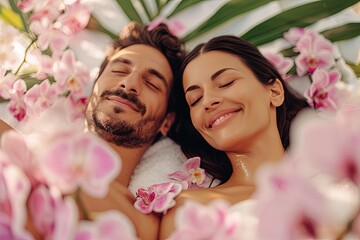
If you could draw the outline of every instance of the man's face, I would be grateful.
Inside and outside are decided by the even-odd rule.
[[[95,131],[107,141],[117,145],[132,148],[136,148],[141,147],[147,144],[151,144],[157,134],[166,114],[167,104],[173,81],[173,77],[170,66],[166,58],[159,50],[144,44],[137,44],[124,48],[112,56],[108,64],[95,84],[86,112],[87,123],[91,131]]]

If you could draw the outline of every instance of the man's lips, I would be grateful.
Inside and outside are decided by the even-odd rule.
[[[139,112],[139,110],[137,106],[129,101],[120,97],[112,95],[113,96],[107,96],[106,99],[110,100],[115,101],[123,105],[125,105],[137,112]]]
[[[217,126],[224,122],[233,116],[233,115],[242,110],[243,109],[226,109],[228,110],[224,110],[216,114],[212,117],[211,118],[208,125],[208,128],[212,128]]]

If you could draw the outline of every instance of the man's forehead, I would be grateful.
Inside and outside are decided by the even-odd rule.
[[[122,49],[121,49],[110,58],[110,63],[115,62],[124,62],[130,65],[139,66],[149,69],[154,69],[159,72],[163,74],[169,83],[171,83],[173,78],[172,70],[168,61],[164,54],[154,47],[143,44],[135,44]]]

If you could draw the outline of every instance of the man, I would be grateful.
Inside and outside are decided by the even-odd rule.
[[[134,198],[127,189],[132,175],[135,169],[139,164],[142,157],[153,143],[179,150],[169,139],[161,139],[162,136],[167,136],[171,129],[175,117],[173,112],[176,102],[178,90],[181,86],[177,75],[183,58],[185,54],[183,45],[179,39],[170,34],[166,26],[162,24],[150,31],[144,26],[135,23],[131,23],[123,29],[119,39],[113,42],[112,48],[101,65],[99,75],[95,83],[86,111],[86,124],[88,130],[101,136],[121,156],[122,166],[120,174],[111,185],[108,195],[103,199],[97,199],[81,194],[81,198],[86,208],[92,215],[106,210],[115,209],[123,212],[132,220],[137,229],[148,227],[151,230],[144,230],[145,235],[138,231],[140,239],[154,239],[157,235],[158,217],[150,215],[145,216],[133,207]],[[174,159],[180,167],[179,160]],[[154,184],[149,182],[148,186]]]
[[[123,30],[118,40],[114,41],[112,49],[108,53],[100,68],[99,76],[93,88],[86,113],[87,126],[90,131],[95,132],[110,144],[113,148],[122,158],[122,171],[117,181],[125,186],[129,185],[130,178],[141,158],[149,147],[162,136],[166,136],[170,130],[175,117],[173,113],[180,83],[177,74],[185,53],[181,41],[169,33],[165,25],[161,25],[149,32],[146,27],[131,22]]]

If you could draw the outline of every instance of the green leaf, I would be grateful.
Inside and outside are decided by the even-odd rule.
[[[9,3],[13,11],[19,14],[20,18],[21,16],[22,23],[26,32],[29,33],[30,33],[30,31],[28,27],[28,21],[27,21],[29,17],[30,13],[25,13],[20,10],[17,5],[18,0],[8,0]]]
[[[147,7],[144,1],[145,0],[139,0],[139,1],[141,4],[150,22],[151,21],[152,21],[154,17],[150,14],[150,12]]]
[[[0,5],[0,18],[5,22],[20,30],[21,31],[27,31],[24,29],[26,29],[23,23],[21,16],[17,13],[6,7],[1,4]]]
[[[140,17],[138,13],[132,3],[131,0],[115,0],[122,9],[129,19],[129,20],[138,22],[139,23],[143,23],[143,22]]]
[[[169,18],[173,16],[177,13],[183,10],[196,4],[200,2],[202,2],[202,0],[187,0],[185,1],[181,1],[178,5],[174,10],[168,17]]]
[[[328,39],[333,42],[345,40],[350,39],[355,37],[360,36],[360,23],[350,23],[335,28],[323,31],[321,34]]]
[[[358,78],[360,78],[360,65],[356,65],[348,63],[347,63],[352,69],[355,73]]]
[[[117,39],[118,37],[119,36],[115,34],[106,28],[92,15],[91,15],[87,26],[86,28],[90,30],[98,31],[106,34],[112,38],[113,39]]]
[[[255,27],[250,30],[241,37],[246,40],[251,42],[255,45],[261,45],[282,37],[282,34],[288,30],[293,27],[305,27],[310,25],[322,19],[330,16],[344,9],[349,7],[358,2],[358,0],[348,0],[344,1],[328,0],[322,0],[320,1],[313,2],[296,7],[283,12],[273,17],[268,20],[261,23]]]
[[[231,0],[231,1],[222,6],[217,12],[206,21],[193,31],[183,38],[185,42],[190,40],[208,31],[213,29],[218,26],[235,17],[259,7],[272,1],[270,0]]]

